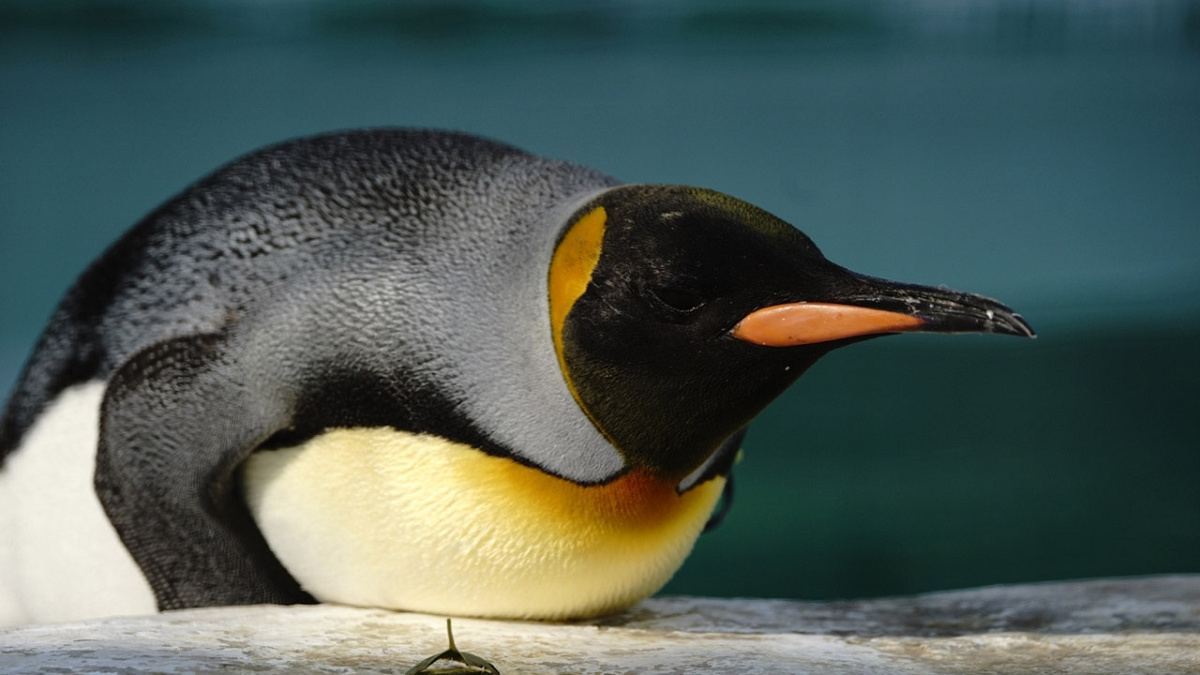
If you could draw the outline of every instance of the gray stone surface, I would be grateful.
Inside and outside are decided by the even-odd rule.
[[[624,613],[590,622],[551,624],[454,619],[458,647],[488,659],[506,675],[521,673],[810,673],[814,674],[1107,673],[1200,673],[1200,576],[1161,577],[999,587],[898,598],[832,603],[656,597]],[[193,610],[81,623],[25,627],[0,631],[0,673],[403,673],[411,665],[445,648],[444,621],[438,617],[327,605],[291,607],[260,606]]]

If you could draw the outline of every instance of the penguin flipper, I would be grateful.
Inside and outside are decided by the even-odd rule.
[[[226,356],[224,335],[206,334],[176,338],[149,346],[129,358],[111,377],[102,406],[95,479],[96,492],[109,518],[153,590],[160,610],[217,605],[271,603],[290,604],[315,602],[282,567],[255,526],[237,488],[237,467],[254,448],[287,422],[288,412],[252,393],[252,386]]]
[[[733,468],[738,459],[742,444],[748,431],[747,425],[724,441],[705,468],[700,480],[706,480],[712,477],[722,475],[727,479],[723,489],[720,503],[710,516],[703,529],[702,533],[707,533],[716,529],[724,520],[732,508],[735,494]]]
[[[720,502],[716,510],[712,513],[702,529],[702,533],[707,533],[713,531],[722,524],[732,507],[735,494],[733,473],[731,472],[726,475],[726,482],[723,488]]]

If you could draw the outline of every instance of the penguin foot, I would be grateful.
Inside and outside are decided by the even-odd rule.
[[[426,658],[406,671],[404,675],[418,675],[435,672],[444,675],[451,675],[473,673],[487,673],[491,675],[500,675],[498,670],[491,664],[485,660],[473,654],[457,650],[452,633],[451,619],[446,619],[449,648],[442,652]],[[443,665],[436,668],[432,668],[436,663],[445,662],[453,665]]]

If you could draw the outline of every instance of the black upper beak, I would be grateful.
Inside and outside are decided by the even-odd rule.
[[[877,334],[905,332],[966,333],[994,333],[1033,338],[1036,334],[1025,319],[1000,302],[984,296],[947,289],[899,283],[851,273],[848,283],[840,283],[827,301],[810,301],[779,304],[757,310],[744,317],[732,331],[733,336],[745,341],[766,346],[793,346]]]

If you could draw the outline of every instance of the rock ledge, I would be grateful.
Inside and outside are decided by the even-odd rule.
[[[505,675],[532,673],[770,673],[838,675],[877,673],[915,674],[1038,673],[1200,673],[1200,574],[998,587],[861,601],[809,602],[671,597],[650,599],[623,613],[590,622],[551,624],[454,619],[458,647],[489,659]],[[25,627],[0,631],[0,673],[231,673],[401,673],[424,657],[445,649],[444,620],[433,616],[327,605],[286,607],[264,606],[203,609],[89,622]]]

